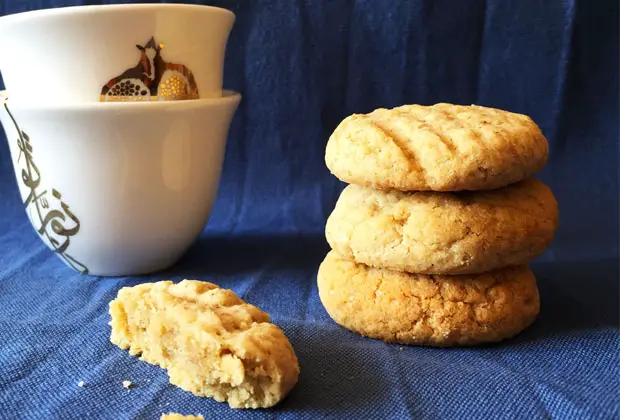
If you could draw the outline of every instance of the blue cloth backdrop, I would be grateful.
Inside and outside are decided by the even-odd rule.
[[[202,413],[208,419],[259,418],[328,418],[425,419],[448,418],[610,419],[620,417],[618,303],[618,60],[618,1],[557,0],[404,0],[400,1],[340,0],[221,0],[210,3],[233,10],[238,16],[227,48],[225,85],[244,94],[231,129],[219,195],[208,227],[183,260],[166,272],[143,278],[101,278],[77,276],[43,246],[26,219],[4,140],[0,141],[0,419],[157,419],[162,412]],[[494,106],[528,114],[538,122],[550,141],[550,160],[538,177],[552,187],[560,203],[561,223],[553,246],[532,264],[541,290],[542,312],[535,325],[515,339],[498,345],[467,349],[438,349],[397,346],[360,337],[332,323],[319,301],[315,279],[318,265],[327,251],[323,225],[343,185],[324,167],[324,147],[330,133],[347,114],[407,103],[429,104],[441,101]],[[288,398],[274,410],[234,411],[211,400],[194,397],[169,384],[166,373],[110,345],[107,306],[120,287],[164,278],[196,278],[216,282],[264,309],[287,332],[302,364],[300,382]],[[1,0],[0,15],[29,10],[90,3],[73,0]],[[129,379],[137,385],[128,391],[120,384]]]

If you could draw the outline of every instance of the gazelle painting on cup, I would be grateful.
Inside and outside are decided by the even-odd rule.
[[[143,46],[135,45],[140,52],[140,57],[137,64],[111,80],[103,86],[101,93],[101,101],[161,101],[195,99],[199,98],[198,89],[192,72],[184,65],[165,62],[161,53],[163,45],[157,43],[153,37]]]

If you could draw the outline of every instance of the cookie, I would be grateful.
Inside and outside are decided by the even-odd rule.
[[[393,343],[435,346],[466,346],[499,341],[515,336],[533,322],[539,312],[539,295],[534,275],[527,266],[511,267],[477,275],[459,276],[439,276],[410,274],[383,269],[372,268],[343,258],[331,251],[320,266],[318,273],[318,287],[320,299],[332,319],[342,326],[361,335]]]
[[[331,173],[344,182],[362,185],[377,189],[394,189],[404,191],[450,191],[495,189],[520,181],[538,172],[546,164],[549,149],[547,140],[537,125],[528,116],[480,106],[464,106],[441,103],[432,106],[406,105],[391,109],[380,108],[368,114],[354,114],[344,119],[331,135],[326,148],[325,161]]]
[[[204,417],[201,415],[184,415],[177,413],[167,413],[169,414],[164,414],[163,413],[159,420],[204,420]]]
[[[351,184],[345,188],[326,224],[326,237],[331,247],[344,257],[375,267],[424,274],[467,274],[480,273],[507,266],[522,265],[542,254],[552,241],[558,224],[558,206],[551,189],[532,177],[501,189],[487,191],[451,193],[379,191]]]
[[[198,396],[210,397],[219,402],[227,401],[231,408],[255,408],[270,407],[282,400],[298,381],[299,367],[297,358],[291,345],[282,330],[270,322],[269,315],[252,305],[246,303],[232,292],[210,283],[192,280],[185,280],[177,284],[167,281],[163,281],[122,288],[119,292],[117,298],[110,303],[111,327],[111,342],[133,355],[141,355],[141,360],[167,369],[171,383]]]

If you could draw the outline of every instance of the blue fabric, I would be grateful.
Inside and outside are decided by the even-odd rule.
[[[4,140],[0,141],[0,419],[157,419],[162,412],[200,413],[211,419],[256,418],[390,418],[504,418],[605,419],[620,418],[618,304],[618,88],[618,1],[591,2],[570,0],[390,1],[221,0],[211,3],[233,10],[237,15],[226,58],[226,87],[242,92],[244,98],[233,122],[219,196],[207,229],[181,262],[164,273],[142,278],[99,278],[74,275],[44,246],[26,220]],[[328,135],[347,114],[407,103],[432,103],[441,101],[494,106],[532,115],[549,138],[552,155],[539,177],[553,189],[560,203],[561,223],[553,246],[532,264],[541,290],[542,312],[536,324],[515,339],[498,345],[467,349],[437,349],[397,346],[362,338],[332,323],[319,301],[315,278],[318,265],[328,250],[322,228],[343,185],[330,175],[322,160]],[[298,354],[301,366],[300,382],[286,400],[274,410],[232,411],[225,405],[192,396],[169,384],[165,371],[137,360],[110,344],[107,305],[120,287],[165,278],[176,280],[188,277],[211,281],[228,288],[267,311],[286,332]],[[33,0],[1,0],[0,14],[85,2]],[[123,379],[137,384],[129,391],[121,386]]]

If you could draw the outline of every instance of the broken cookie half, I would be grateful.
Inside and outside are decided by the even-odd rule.
[[[170,281],[163,281],[122,288],[115,299],[110,303],[111,327],[111,342],[133,355],[141,355],[141,360],[167,369],[172,384],[201,397],[210,397],[219,402],[226,402],[233,408],[265,408],[273,406],[285,397],[298,381],[299,371],[298,360],[289,341],[281,329],[270,322],[270,316],[255,306],[246,303],[233,292],[210,283],[193,280],[184,280],[177,284]]]

